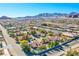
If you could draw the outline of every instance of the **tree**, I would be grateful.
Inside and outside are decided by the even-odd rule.
[[[23,49],[27,44],[28,46],[28,41],[26,40],[22,40],[21,39],[20,44],[22,47]]]
[[[46,50],[47,49],[46,45],[43,45],[38,48],[41,50]]]
[[[31,34],[34,35],[36,34],[36,31],[31,31]]]
[[[29,32],[27,32],[27,35],[31,35],[31,33]]]
[[[38,29],[39,32],[45,34],[47,34],[46,30],[42,29]]]
[[[49,31],[48,34],[49,36],[53,36],[55,34],[53,32]]]
[[[49,43],[48,46],[50,48],[51,48],[58,45],[60,43],[57,41],[53,41]]]
[[[75,49],[75,51],[71,50],[66,52],[68,53],[65,55],[70,56],[79,56],[79,51],[78,53]]]
[[[46,30],[41,30],[41,34],[42,33],[46,34],[47,33]]]
[[[54,44],[54,46],[56,46],[60,43],[57,41],[53,42]]]
[[[40,25],[47,26],[47,25],[48,24],[44,23]]]
[[[2,41],[0,41],[0,46],[2,49]]]
[[[54,42],[50,42],[48,45],[48,48],[50,48],[54,47]]]
[[[27,40],[22,40],[21,42],[20,40],[20,44],[23,49],[24,50],[28,52],[30,51],[30,47]]]
[[[16,39],[15,39],[18,44],[19,42],[18,35],[17,37],[16,35]]]
[[[44,38],[42,39],[43,43],[47,43],[48,41],[48,39],[46,38]]]
[[[29,38],[29,35],[24,33],[22,36],[22,40],[23,38],[25,40]]]
[[[49,36],[53,36],[53,34],[51,33],[48,34]]]
[[[12,33],[8,34],[11,35],[9,36],[14,38],[16,36]]]

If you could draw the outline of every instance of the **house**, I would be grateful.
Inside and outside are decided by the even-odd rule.
[[[62,32],[62,34],[67,36],[74,37],[76,35],[74,33],[66,32]]]
[[[42,44],[40,41],[36,40],[34,40],[30,45],[33,47],[31,48],[36,48],[41,46]]]

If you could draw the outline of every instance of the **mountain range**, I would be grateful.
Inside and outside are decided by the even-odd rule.
[[[37,15],[33,16],[29,16],[21,17],[15,17],[15,19],[24,19],[22,20],[27,19],[25,20],[34,19],[39,19],[52,18],[64,17],[75,18],[79,18],[79,13],[75,12],[72,12],[68,14],[66,13],[41,13]],[[1,17],[0,18],[1,19],[13,19],[11,17],[3,16]]]

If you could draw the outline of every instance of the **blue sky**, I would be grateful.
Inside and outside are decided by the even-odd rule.
[[[0,3],[0,16],[7,16],[14,17],[27,16],[31,16],[36,15],[40,13],[56,13],[54,12],[62,13],[66,13],[75,12],[79,12],[79,4],[75,3],[76,4],[72,3],[73,4],[65,3],[67,4],[63,3]]]

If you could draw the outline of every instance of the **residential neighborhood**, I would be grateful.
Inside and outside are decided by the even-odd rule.
[[[74,40],[74,38],[78,36],[79,37],[79,30],[78,30],[79,25],[76,24],[69,24],[69,25],[66,25],[66,23],[63,23],[62,24],[60,23],[59,24],[55,22],[54,23],[50,21],[44,21],[44,22],[39,21],[39,26],[37,26],[38,22],[37,21],[28,20],[28,21],[18,21],[18,20],[10,20],[8,19],[8,20],[5,20],[0,22],[1,23],[0,28],[2,28],[2,30],[4,30],[2,33],[7,32],[5,34],[2,35],[5,36],[4,39],[8,45],[11,44],[11,48],[6,48],[9,49],[8,52],[10,52],[11,55],[17,55],[18,54],[18,55],[27,55],[27,56],[30,56],[30,55],[39,55],[39,53],[45,52],[43,52],[48,50],[50,49],[53,48],[59,45],[62,45],[63,43]],[[19,51],[14,53],[14,52],[12,52],[12,51],[14,51],[15,49],[12,49],[12,51],[11,51],[11,48],[13,48],[12,46],[16,45],[16,47],[18,47],[18,48],[16,48],[16,50],[18,50],[18,48],[20,48],[21,50],[19,50]],[[10,39],[10,40],[7,41],[7,39],[6,38]],[[12,39],[13,44],[12,43],[10,43]],[[5,36],[6,34],[7,36]],[[47,55],[49,55],[48,53]],[[10,42],[7,42],[10,41]],[[7,22],[5,23],[5,22]],[[52,26],[52,25],[54,25]],[[9,37],[11,37],[9,38]],[[10,38],[11,38],[11,39]],[[19,46],[19,47],[18,46]],[[15,48],[15,47],[14,47]],[[10,51],[11,51],[11,52]],[[53,52],[52,52],[53,53]],[[43,54],[44,55],[44,54]],[[52,54],[51,55],[52,55]]]
[[[38,4],[33,3],[33,4],[30,3],[26,4],[28,3],[20,4],[22,3],[18,4],[14,4],[10,3],[12,4],[0,4],[0,56],[79,56],[79,50],[78,52],[79,48],[79,13],[78,8],[79,10],[79,4],[60,4],[58,3],[54,4],[50,3],[50,4],[48,3],[44,4],[43,2],[42,4],[36,3]]]

